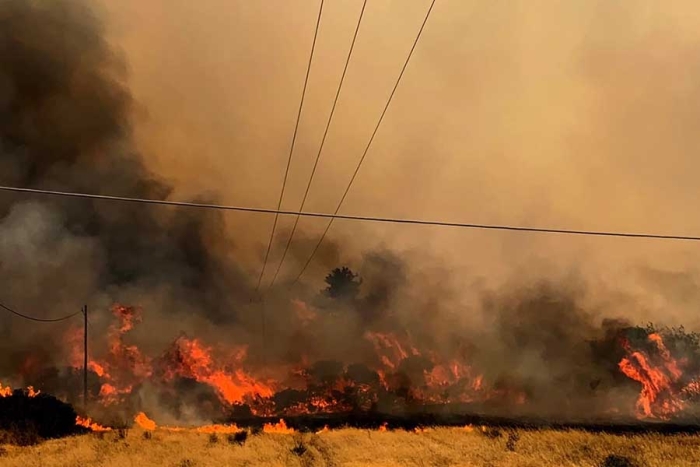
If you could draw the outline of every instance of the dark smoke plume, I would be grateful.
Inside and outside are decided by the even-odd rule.
[[[356,296],[344,301],[329,299],[308,285],[274,288],[262,302],[255,302],[250,279],[237,261],[220,213],[170,209],[131,204],[30,197],[0,193],[0,300],[42,317],[62,316],[88,302],[95,311],[90,326],[95,355],[105,350],[104,336],[112,318],[107,310],[115,301],[143,308],[143,323],[128,335],[147,356],[159,357],[182,331],[212,343],[250,345],[249,358],[254,364],[307,364],[298,377],[305,378],[308,387],[324,391],[345,377],[380,391],[380,374],[372,369],[381,359],[367,334],[380,332],[401,344],[407,355],[385,379],[397,389],[386,397],[410,405],[437,363],[469,363],[496,389],[523,391],[534,408],[562,415],[588,414],[609,407],[611,397],[633,402],[639,387],[626,385],[617,368],[621,354],[616,339],[631,326],[615,319],[617,312],[605,306],[606,292],[592,301],[588,283],[565,280],[540,283],[534,267],[528,284],[521,278],[504,288],[486,289],[412,254],[379,249],[348,265],[364,279]],[[133,138],[134,102],[127,83],[126,63],[105,39],[104,26],[85,1],[0,0],[0,184],[167,200],[174,188],[149,170]],[[69,399],[79,394],[80,374],[64,370],[70,350],[62,338],[66,325],[44,326],[8,318],[1,320],[0,382],[17,377]],[[179,375],[167,392],[153,396],[147,380],[140,388],[138,406],[167,408],[172,419],[186,418],[194,406],[209,407],[196,415],[206,417],[221,410],[213,388]],[[344,266],[345,253],[339,244],[328,244],[319,252],[319,263],[328,269]],[[315,240],[302,237],[290,254],[293,263],[304,263],[304,252]],[[309,396],[303,389],[291,388],[274,395],[279,400],[298,402]],[[358,399],[354,393],[344,395],[352,409],[377,403]],[[638,306],[638,297],[615,297],[615,306]],[[681,288],[688,300],[695,297],[694,282],[690,280]],[[99,393],[100,381],[91,373],[90,393]]]
[[[160,297],[152,305],[154,314],[169,309],[170,317],[193,309],[213,322],[230,322],[236,320],[236,300],[247,294],[247,279],[227,257],[220,215],[202,211],[157,209],[137,205],[27,197],[4,194],[0,197],[0,273],[3,279],[2,301],[47,317],[76,309],[83,302],[105,306],[120,299],[141,302],[146,297]],[[147,170],[133,142],[131,124],[133,101],[126,83],[126,65],[104,38],[103,26],[86,3],[72,0],[44,1],[2,0],[0,6],[0,183],[6,185],[160,199],[167,198],[172,188]],[[15,334],[14,343],[46,331],[25,323],[3,320],[3,333]]]

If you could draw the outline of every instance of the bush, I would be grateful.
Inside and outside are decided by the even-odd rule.
[[[304,445],[302,441],[297,441],[295,445],[290,451],[300,457],[304,455],[306,453],[307,449]]]
[[[30,397],[22,391],[18,390],[10,396],[0,398],[0,430],[10,434],[10,444],[35,444],[42,439],[50,439],[68,436],[86,431],[75,424],[77,415],[73,407],[51,396],[44,394],[40,394],[34,397]]]
[[[506,444],[506,449],[509,451],[514,452],[516,449],[516,445],[520,438],[519,434],[515,431],[512,431],[508,433],[508,438]]]
[[[604,460],[601,465],[601,467],[636,467],[636,464],[632,460],[628,458],[623,456],[613,455],[608,455]]]
[[[244,445],[247,439],[248,434],[247,431],[240,431],[240,432],[229,434],[227,438],[229,444],[233,444]]]

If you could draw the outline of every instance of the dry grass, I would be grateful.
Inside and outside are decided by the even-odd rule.
[[[46,467],[79,466],[83,467],[138,466],[202,467],[239,466],[334,466],[477,466],[538,467],[557,466],[626,467],[630,466],[647,467],[690,466],[700,465],[700,437],[687,435],[667,436],[653,434],[630,437],[570,431],[519,431],[516,437],[507,433],[485,435],[478,430],[473,431],[451,428],[435,428],[422,433],[399,431],[384,432],[348,429],[312,434],[264,434],[249,436],[245,440],[220,435],[215,442],[208,434],[155,432],[150,438],[133,429],[123,440],[115,433],[97,434],[52,441],[31,447],[0,446],[0,465],[11,467],[39,466]]]

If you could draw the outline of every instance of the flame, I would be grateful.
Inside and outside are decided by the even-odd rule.
[[[94,432],[102,432],[111,431],[111,428],[102,426],[94,422],[89,418],[85,418],[78,416],[76,418],[76,425],[89,429]]]
[[[295,430],[287,427],[286,422],[281,418],[277,424],[268,423],[264,424],[263,429],[264,433],[285,434],[291,434],[295,433]]]
[[[13,395],[13,389],[9,386],[4,386],[0,382],[0,397],[9,397]],[[33,398],[39,395],[41,391],[35,390],[33,386],[29,386],[22,392],[28,397]]]
[[[197,339],[189,339],[183,336],[174,343],[170,353],[174,366],[167,368],[165,375],[166,382],[177,376],[190,378],[202,383],[206,383],[215,389],[223,401],[229,404],[241,403],[251,396],[270,397],[274,392],[272,388],[266,384],[256,380],[240,368],[229,370],[223,365],[217,365],[212,356],[212,349],[205,346]],[[235,362],[242,360],[246,354],[245,348],[232,353]]]
[[[387,432],[388,423],[386,422],[385,422],[379,427],[378,431],[381,432]]]
[[[324,425],[324,427],[320,430],[315,433],[317,434],[321,434],[330,432],[330,429],[328,425]]]
[[[195,432],[200,433],[210,434],[214,433],[223,434],[228,434],[237,433],[243,431],[238,426],[234,424],[230,425],[214,424],[195,428]]]
[[[653,418],[667,419],[675,413],[683,410],[685,404],[678,396],[678,392],[675,388],[683,373],[680,369],[677,361],[672,357],[670,352],[666,347],[661,336],[656,333],[648,335],[647,339],[649,343],[653,344],[657,354],[654,358],[639,350],[632,350],[629,341],[623,341],[623,347],[629,354],[619,362],[619,368],[625,375],[641,384],[642,388],[636,404],[637,415],[641,418]]]
[[[141,412],[136,415],[134,421],[137,426],[147,431],[154,431],[157,427],[156,423],[152,420],[148,418],[146,414]]]
[[[103,405],[114,405],[123,401],[123,397],[131,393],[134,386],[150,376],[152,372],[152,367],[150,359],[143,355],[137,346],[126,343],[127,335],[141,319],[141,313],[139,309],[116,304],[110,310],[118,321],[109,327],[107,334],[108,352],[104,359],[98,361],[92,359],[88,361],[88,369],[96,374],[102,381],[99,396]],[[83,368],[82,339],[82,331],[77,328],[73,328],[68,331],[65,339],[72,349],[70,360],[73,368]]]

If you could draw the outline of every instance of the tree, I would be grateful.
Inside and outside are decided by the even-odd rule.
[[[354,273],[347,267],[343,267],[341,268],[335,268],[331,273],[326,276],[325,281],[328,285],[324,291],[325,295],[331,298],[339,300],[353,300],[357,298],[362,280],[358,278],[358,275]]]

